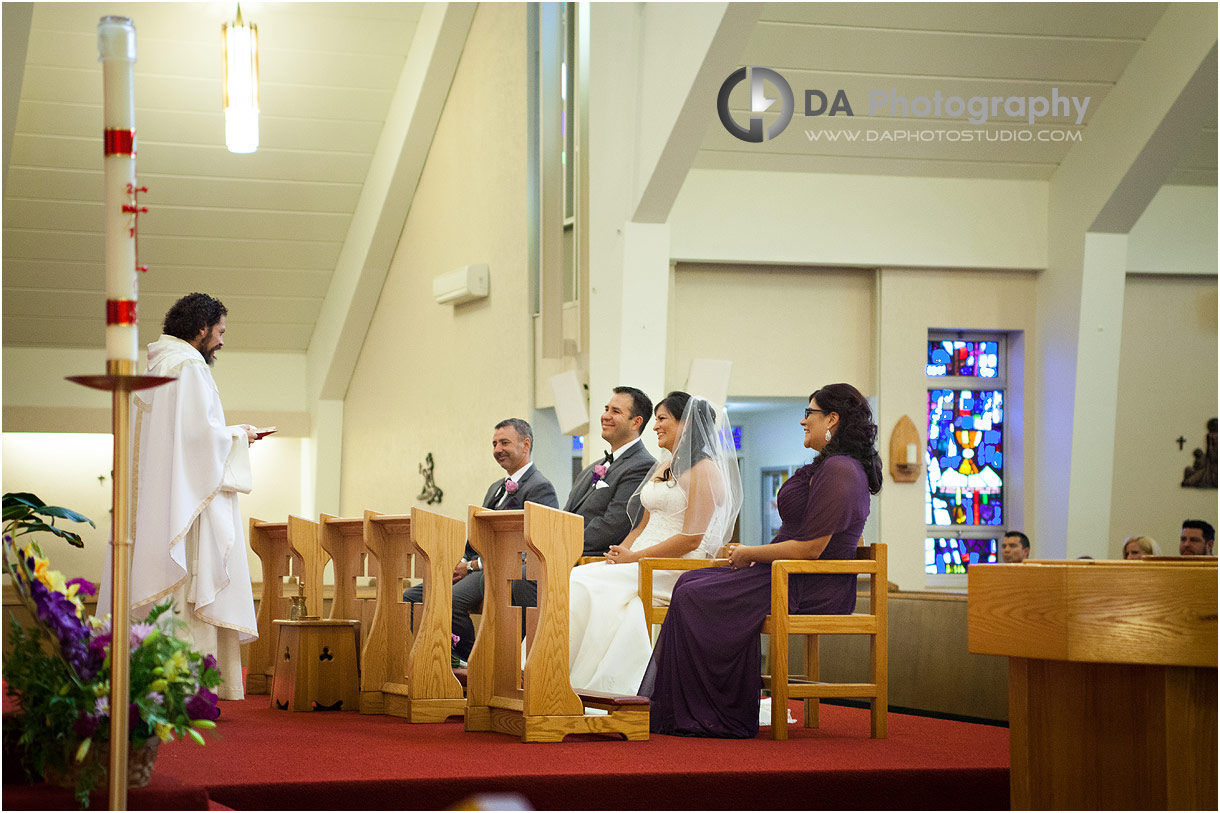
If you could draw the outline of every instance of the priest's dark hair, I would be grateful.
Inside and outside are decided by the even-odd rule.
[[[837,413],[839,417],[839,426],[814,463],[818,463],[834,455],[847,455],[859,461],[862,465],[867,478],[870,493],[876,494],[880,491],[882,483],[882,462],[875,448],[877,430],[867,399],[854,387],[845,383],[836,383],[820,388],[810,396],[810,400],[827,413]]]
[[[188,342],[193,342],[199,335],[201,330],[209,330],[227,314],[227,309],[219,300],[206,294],[195,292],[180,298],[166,314],[163,326],[163,333],[173,336]]]

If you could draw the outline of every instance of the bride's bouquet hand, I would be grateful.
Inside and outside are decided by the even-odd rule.
[[[612,545],[606,553],[606,560],[608,564],[624,564],[637,561],[641,557],[636,554],[629,548],[624,547],[620,545]]]

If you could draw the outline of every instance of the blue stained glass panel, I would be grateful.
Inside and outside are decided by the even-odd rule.
[[[957,376],[988,378],[998,377],[999,351],[998,341],[946,341],[928,341],[928,356],[925,375],[936,377]]]
[[[965,574],[971,565],[998,562],[998,540],[994,538],[948,538],[930,537],[925,539],[925,574]]]
[[[1003,427],[1005,415],[1002,390],[971,390],[935,389],[928,392],[928,441],[925,456],[926,477],[925,481],[926,523],[932,525],[1003,525]]]

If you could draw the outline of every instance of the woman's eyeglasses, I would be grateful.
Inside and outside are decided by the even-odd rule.
[[[804,411],[804,418],[808,418],[812,414],[816,413],[825,415],[827,412],[823,410],[810,408],[806,408]]]

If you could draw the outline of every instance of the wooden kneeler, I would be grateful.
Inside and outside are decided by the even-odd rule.
[[[364,536],[367,549],[376,558],[377,604],[363,650],[360,711],[366,714],[386,714],[402,717],[413,723],[444,722],[449,716],[464,714],[465,702],[462,687],[451,668],[452,573],[465,547],[465,528],[461,522],[422,509],[412,509],[410,515],[382,515],[372,511],[365,512]],[[422,613],[412,634],[409,604],[402,600],[403,580],[411,575],[412,556],[425,584]]]
[[[622,734],[629,740],[649,739],[649,704],[647,698],[573,691],[569,679],[569,574],[583,547],[583,517],[528,502],[523,510],[497,511],[470,505],[468,529],[470,543],[480,555],[486,572],[482,622],[468,665],[465,729],[469,731],[495,731],[519,736],[523,742],[560,742],[567,734],[588,733]],[[538,608],[530,611],[528,657],[523,671],[521,667],[521,608],[511,606],[511,582],[522,577],[521,556],[527,554],[527,575],[538,582]],[[607,711],[606,715],[585,715],[586,705]]]

